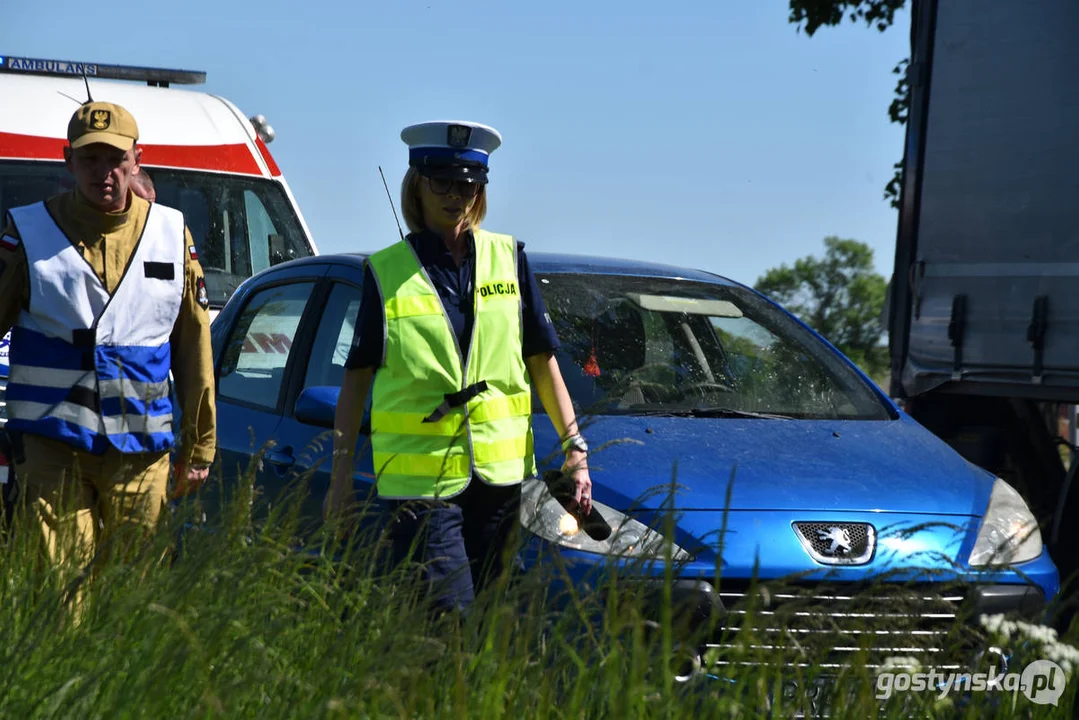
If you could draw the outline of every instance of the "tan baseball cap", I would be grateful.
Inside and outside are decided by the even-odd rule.
[[[104,102],[90,102],[82,105],[74,114],[69,122],[67,136],[72,149],[95,143],[104,143],[123,150],[131,149],[138,139],[138,128],[134,117],[124,108],[115,104]]]

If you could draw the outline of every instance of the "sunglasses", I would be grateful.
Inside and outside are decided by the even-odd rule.
[[[471,198],[476,196],[479,192],[481,184],[461,180],[440,178],[428,178],[429,187],[434,194],[439,195],[444,195],[449,194],[451,189],[455,195],[464,198]]]

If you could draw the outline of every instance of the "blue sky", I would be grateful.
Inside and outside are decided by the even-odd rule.
[[[811,39],[788,23],[787,0],[663,3],[628,1],[517,3],[488,1],[396,0],[381,3],[191,0],[130,6],[122,24],[114,11],[95,13],[84,1],[52,0],[46,3],[10,2],[0,13],[0,54],[205,70],[207,91],[230,98],[248,115],[263,113],[278,133],[271,146],[322,252],[378,249],[398,235],[377,170],[381,164],[395,197],[408,157],[398,133],[406,125],[430,119],[470,119],[492,125],[502,133],[505,144],[492,155],[487,229],[514,234],[535,250],[614,255],[699,267],[750,283],[770,267],[821,251],[823,236],[834,234],[866,241],[875,249],[878,272],[890,275],[897,217],[881,194],[902,151],[902,129],[886,118],[895,80],[890,69],[908,53],[909,11],[883,34],[859,24],[821,30]]]

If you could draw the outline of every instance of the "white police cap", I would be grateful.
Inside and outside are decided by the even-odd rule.
[[[465,121],[432,121],[406,127],[401,133],[401,138],[409,147],[409,164],[427,177],[457,179],[483,183],[487,182],[488,161],[491,153],[502,144],[502,136],[493,128],[477,123]]]

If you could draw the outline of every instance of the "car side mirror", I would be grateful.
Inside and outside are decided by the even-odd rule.
[[[332,386],[313,386],[304,389],[297,399],[294,410],[295,418],[302,423],[332,429],[334,425],[336,409],[340,388]]]
[[[294,409],[294,416],[299,422],[329,429],[334,429],[336,409],[341,387],[335,386],[313,386],[304,389],[297,399]],[[369,411],[365,411],[364,421],[360,429],[360,435],[370,436]]]

